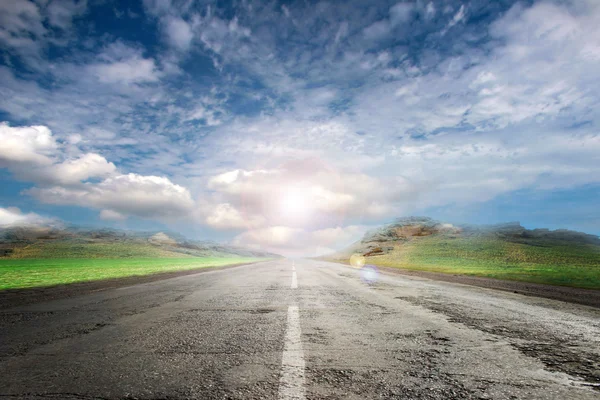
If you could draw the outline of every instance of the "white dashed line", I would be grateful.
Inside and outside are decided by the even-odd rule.
[[[295,270],[294,272],[293,270],[292,275],[291,289],[297,289],[298,285],[297,280],[297,275]]]
[[[285,338],[284,349],[282,359],[282,371],[280,381],[278,399],[285,400],[291,399],[300,400],[305,400],[305,362],[302,348],[299,309],[296,305],[288,306],[287,323],[287,328]]]

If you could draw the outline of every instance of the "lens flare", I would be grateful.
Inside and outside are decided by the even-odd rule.
[[[361,268],[360,273],[362,281],[368,284],[373,284],[377,282],[378,278],[378,273],[379,275],[377,268],[373,265],[365,265],[365,266]]]
[[[350,258],[350,262],[351,266],[358,269],[362,268],[365,264],[365,257],[362,255],[358,253],[354,253]]]

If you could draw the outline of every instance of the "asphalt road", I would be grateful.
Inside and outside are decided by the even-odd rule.
[[[380,274],[374,283],[366,283],[358,270],[325,262],[305,260],[278,260],[114,289],[0,311],[0,398],[121,399],[382,399],[596,399],[600,398],[600,309],[499,291],[405,276]]]

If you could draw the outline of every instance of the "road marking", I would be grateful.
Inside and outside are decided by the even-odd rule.
[[[298,285],[297,280],[297,276],[296,271],[293,271],[292,276],[291,289],[297,289]]]
[[[295,268],[295,262],[293,262],[292,267],[292,271],[293,271],[297,270]]]
[[[295,399],[293,400],[305,400],[305,362],[302,348],[299,309],[296,305],[288,306],[287,323],[287,327],[282,358],[282,369],[280,381],[278,398],[281,400]]]

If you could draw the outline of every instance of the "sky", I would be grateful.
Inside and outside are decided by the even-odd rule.
[[[600,134],[600,2],[595,0],[495,1],[233,1],[10,0],[0,4],[0,225],[39,224],[71,224],[132,229],[177,231],[192,238],[215,240],[292,255],[313,255],[335,250],[360,238],[365,231],[401,216],[426,215],[446,222],[488,224],[519,220],[525,227],[568,228],[600,235]]]

